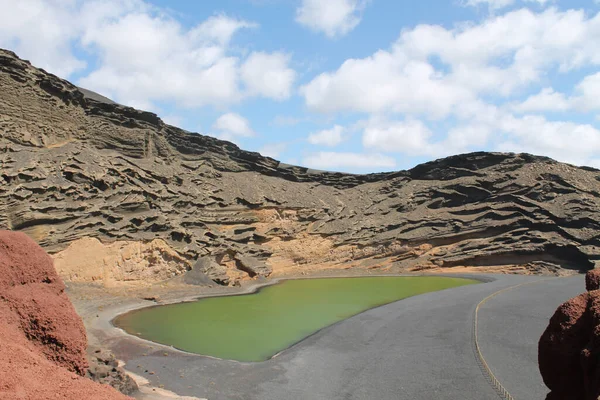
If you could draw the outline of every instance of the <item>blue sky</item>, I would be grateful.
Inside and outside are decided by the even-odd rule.
[[[576,164],[600,167],[600,4],[593,0],[426,0],[417,2],[384,0],[261,0],[183,1],[147,0],[0,0],[0,47],[7,48],[51,72],[127,105],[155,112],[167,122],[191,131],[231,140],[244,149],[257,151],[282,161],[322,169],[362,173],[410,168],[421,162],[458,153],[479,150],[529,152]]]

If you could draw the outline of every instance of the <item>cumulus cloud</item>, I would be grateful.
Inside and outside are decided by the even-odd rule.
[[[280,157],[283,152],[285,152],[288,146],[288,143],[271,143],[263,146],[259,151],[262,155],[276,159]]]
[[[560,161],[568,162],[577,165],[589,165],[600,153],[600,130],[591,124],[583,124],[570,121],[553,121],[542,115],[530,115],[516,116],[507,110],[493,105],[478,102],[465,106],[465,112],[463,116],[485,133],[487,139],[493,139],[490,144],[493,149],[500,151],[523,152],[545,155]]]
[[[300,24],[316,32],[323,32],[327,37],[332,38],[343,36],[351,31],[360,23],[362,11],[366,5],[367,0],[302,0],[301,4],[296,11],[296,21]]]
[[[499,150],[510,151],[525,151],[549,156],[561,161],[569,162],[578,165],[586,164],[600,152],[600,130],[588,124],[581,124],[565,121],[549,121],[543,116],[526,116],[519,118],[508,115],[498,122],[498,129],[508,134],[507,140],[497,146]]]
[[[422,122],[417,120],[397,121],[390,121],[378,119],[374,119],[369,122],[364,130],[363,139],[363,144],[365,147],[387,152],[399,152],[417,155],[425,154],[430,152],[430,140],[432,133],[428,127]]]
[[[392,157],[376,153],[369,153],[365,154],[361,153],[341,152],[319,152],[303,158],[303,165],[313,168],[326,170],[347,169],[377,169],[386,168],[391,169],[396,166],[396,160]]]
[[[398,121],[375,117],[366,122],[363,132],[362,140],[364,147],[386,153],[400,153],[407,156],[416,156],[441,157],[468,151],[480,150],[486,146],[492,133],[490,126],[483,123],[471,122],[457,125],[449,130],[444,138],[437,138],[432,131],[423,121],[412,119]]]
[[[371,113],[393,112],[425,115],[430,118],[443,118],[453,113],[462,104],[484,95],[507,97],[536,83],[553,67],[563,72],[586,65],[600,65],[600,54],[596,49],[596,44],[600,39],[600,14],[589,18],[582,10],[559,11],[553,7],[538,14],[524,8],[501,16],[493,16],[476,25],[463,25],[450,29],[435,25],[422,25],[404,31],[389,50],[380,50],[367,58],[346,60],[337,70],[321,74],[299,89],[310,109],[322,112],[355,111]],[[435,65],[431,62],[432,57],[439,62]]]
[[[539,93],[531,96],[519,104],[513,106],[513,110],[520,112],[528,112],[565,111],[571,109],[571,101],[562,93],[556,92],[551,88],[543,88]]]
[[[34,63],[58,75],[67,76],[86,67],[86,63],[73,55],[70,43],[78,36],[78,30],[69,27],[76,22],[71,19],[77,5],[75,1],[63,1],[25,0],[21,1],[5,0],[0,0],[0,7],[3,11],[0,15],[0,47],[13,50],[20,55],[29,59]]]
[[[513,110],[520,112],[545,112],[575,110],[586,112],[591,111],[600,110],[600,72],[584,77],[576,86],[573,95],[569,96],[563,93],[557,92],[550,88],[544,88],[537,94],[530,96],[522,102],[512,106]]]
[[[579,95],[575,101],[580,108],[586,110],[600,110],[600,72],[587,76],[578,84],[576,89]]]
[[[211,128],[216,132],[216,136],[224,140],[234,141],[235,142],[238,137],[251,137],[255,135],[255,133],[251,128],[248,120],[240,115],[235,113],[227,113],[220,116],[215,122]]]
[[[332,147],[336,146],[343,142],[344,138],[343,134],[345,130],[342,126],[336,124],[333,128],[312,133],[308,137],[308,142],[314,145],[322,145]]]
[[[184,119],[181,116],[172,114],[168,114],[166,115],[162,115],[161,118],[165,123],[174,126],[178,127],[182,127]]]
[[[253,52],[245,61],[241,68],[241,76],[250,95],[258,95],[278,100],[283,100],[289,98],[291,94],[291,90],[296,76],[296,72],[288,66],[291,58],[291,55],[278,52],[270,54],[263,52]]]
[[[108,96],[121,103],[156,110],[156,103],[171,102],[181,107],[195,108],[208,105],[223,106],[256,96],[280,100],[289,96],[296,73],[289,66],[291,56],[280,53],[253,52],[246,58],[230,43],[239,31],[258,28],[256,23],[223,15],[214,15],[190,27],[185,26],[164,11],[141,0],[93,0],[84,2],[76,0],[22,0],[18,1],[0,0],[3,12],[0,16],[0,46],[14,49],[23,57],[31,59],[34,63],[66,78],[75,72],[82,73],[87,65],[73,52],[76,45],[98,58],[96,66],[84,73],[78,84]]]
[[[323,73],[300,89],[308,107],[316,111],[324,112],[351,111],[378,113],[387,111],[417,113],[427,113],[435,117],[443,117],[448,115],[456,104],[471,98],[471,93],[467,90],[451,83],[445,82],[427,62],[416,60],[407,61],[399,59],[395,55],[385,51],[380,51],[367,59],[347,60],[335,73]]]
[[[595,48],[600,39],[600,13],[588,14],[581,10],[561,10],[550,8],[539,12],[526,9],[513,10],[502,15],[491,15],[478,23],[458,24],[451,29],[435,25],[420,25],[403,31],[388,50],[379,50],[368,57],[346,60],[335,70],[324,72],[299,89],[310,110],[334,115],[340,112],[357,112],[369,115],[363,131],[363,146],[372,151],[400,153],[411,156],[440,156],[477,149],[524,151],[548,155],[560,160],[583,164],[593,162],[600,150],[597,146],[599,130],[592,124],[552,120],[540,114],[555,112],[586,112],[600,110],[600,73],[593,73],[580,81],[570,94],[556,91],[551,87],[538,87],[552,77],[570,74],[583,68],[599,68],[600,55]],[[431,125],[439,128],[432,132]]]

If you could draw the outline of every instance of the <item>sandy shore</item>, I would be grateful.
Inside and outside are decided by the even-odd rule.
[[[207,297],[248,294],[256,291],[262,287],[278,283],[282,278],[258,281],[251,281],[241,287],[222,287],[217,285],[213,287],[181,285],[160,285],[144,288],[121,287],[108,289],[98,285],[80,284],[69,284],[67,290],[69,296],[78,314],[82,317],[87,333],[89,346],[113,350],[113,345],[118,342],[122,343],[123,339],[132,346],[127,352],[138,353],[141,349],[145,352],[165,351],[186,353],[172,347],[145,340],[129,334],[112,324],[113,318],[130,311],[153,306],[191,301]],[[131,366],[127,365],[125,360],[119,360],[125,370],[136,382],[141,390],[135,397],[141,400],[204,400],[196,397],[180,396],[163,388],[152,386],[147,379],[138,374]],[[154,297],[158,300],[146,300]]]

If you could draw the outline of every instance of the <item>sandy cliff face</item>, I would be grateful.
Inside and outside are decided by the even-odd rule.
[[[8,51],[0,51],[0,223],[2,227],[25,232],[54,256],[65,279],[119,283],[167,278],[191,268],[221,284],[232,284],[241,279],[322,268],[385,268],[412,270],[461,266],[474,267],[517,265],[526,272],[588,270],[600,259],[600,174],[598,170],[580,168],[525,154],[473,153],[427,163],[408,171],[365,175],[331,173],[290,166],[211,137],[190,133],[163,123],[156,115],[92,98],[69,83],[34,67]],[[87,254],[82,243],[93,243]]]
[[[95,383],[83,377],[88,367],[85,350],[87,345],[84,327],[64,291],[64,285],[52,266],[52,259],[34,242],[23,233],[0,231],[0,399],[12,400],[47,399],[73,399],[116,400],[129,398],[109,387]]]
[[[108,286],[113,286],[119,283],[133,282],[144,282],[149,284],[166,280],[174,277],[189,269],[189,262],[170,247],[161,239],[156,239],[146,243],[127,241],[118,241],[105,245],[95,238],[85,237],[71,242],[67,248],[53,256],[55,267],[59,275],[72,282],[98,282]]]

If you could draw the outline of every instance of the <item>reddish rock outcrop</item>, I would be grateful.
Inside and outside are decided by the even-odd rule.
[[[566,302],[560,306],[550,320],[549,324],[539,341],[538,354],[539,368],[545,384],[551,390],[545,400],[600,400],[600,289],[600,270],[591,270],[586,276],[586,287],[588,291]]]
[[[32,240],[22,233],[0,231],[0,400],[57,399],[115,400],[130,399],[107,386],[95,383],[83,377],[87,370],[85,329],[64,291],[64,284],[54,270],[51,258]]]
[[[600,289],[600,269],[595,269],[588,272],[585,279],[586,281],[586,289],[587,291],[591,291]]]

